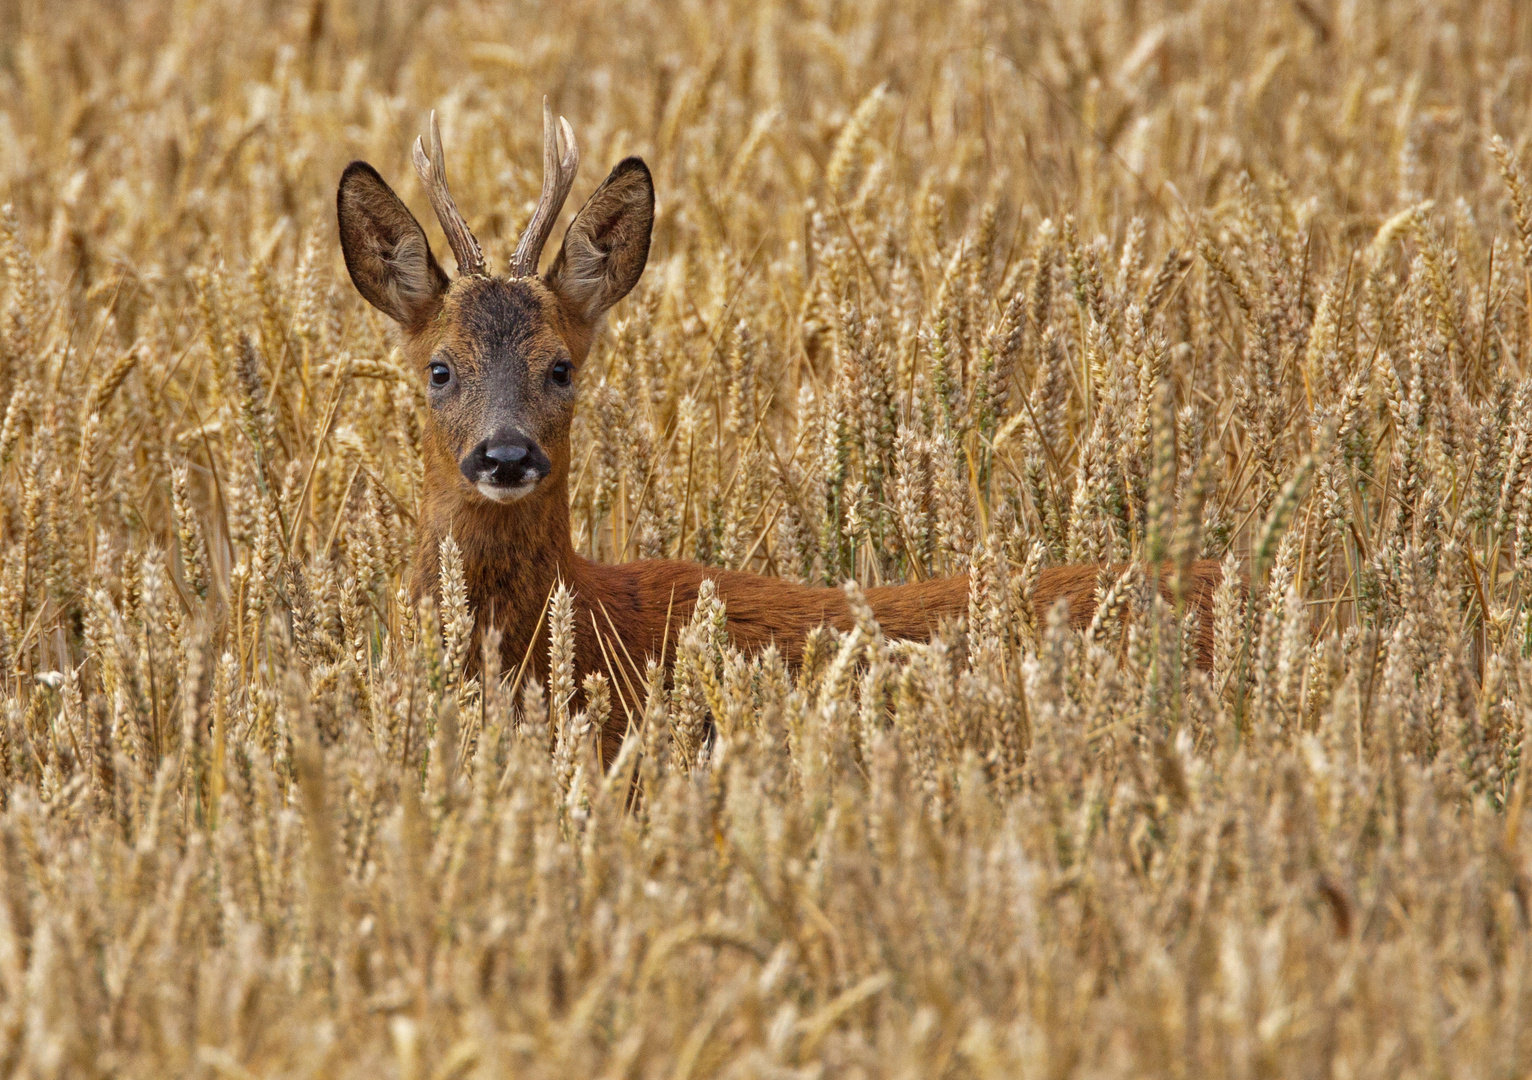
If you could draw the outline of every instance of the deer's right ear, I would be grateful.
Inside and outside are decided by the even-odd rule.
[[[336,199],[340,240],[346,266],[356,288],[368,302],[407,328],[419,327],[450,283],[435,259],[423,229],[399,197],[369,164],[355,160],[344,170]]]

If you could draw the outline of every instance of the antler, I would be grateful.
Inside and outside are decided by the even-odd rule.
[[[447,186],[442,143],[434,109],[430,117],[429,131],[431,144],[429,158],[419,137],[415,143],[413,158],[414,166],[425,188],[430,202],[445,233],[457,264],[459,275],[484,275],[487,271],[481,248],[458,210]]]
[[[535,276],[543,247],[568,196],[578,168],[579,152],[571,127],[563,117],[559,117],[557,129],[545,95],[543,103],[544,141],[544,172],[542,189],[538,203],[512,257],[510,269],[512,277]]]

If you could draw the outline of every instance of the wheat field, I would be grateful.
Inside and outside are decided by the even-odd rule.
[[[1532,730],[1532,401],[1532,11],[1516,0],[869,0],[475,3],[6,0],[0,22],[0,1076],[139,1077],[1524,1077],[1532,1067],[1532,842],[1523,760]],[[925,644],[887,641],[865,611],[853,631],[813,633],[800,670],[730,648],[716,601],[689,615],[669,682],[652,668],[626,752],[604,772],[593,745],[615,688],[570,683],[568,597],[555,597],[550,685],[478,664],[460,574],[416,605],[406,587],[421,480],[422,375],[401,369],[394,330],[351,289],[335,242],[335,183],[353,157],[378,166],[446,252],[407,155],[436,109],[459,206],[502,271],[540,187],[542,95],[576,130],[585,161],[564,221],[623,154],[651,165],[660,201],[650,265],[580,371],[572,510],[578,548],[603,561],[663,555],[832,585],[971,574],[969,613]],[[1211,672],[1191,663],[1193,626],[1136,566],[1223,558]],[[1030,603],[1039,567],[1107,563],[1088,632]]]

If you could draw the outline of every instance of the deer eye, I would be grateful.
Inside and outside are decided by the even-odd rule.
[[[572,380],[573,372],[573,365],[568,360],[560,360],[550,368],[549,376],[556,385],[563,386],[568,386]]]
[[[445,387],[451,380],[451,370],[447,364],[439,362],[431,363],[429,370],[431,385],[435,387]]]

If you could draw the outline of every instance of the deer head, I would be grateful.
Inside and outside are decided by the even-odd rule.
[[[569,435],[577,376],[604,313],[634,287],[647,261],[654,211],[653,183],[644,161],[630,156],[615,167],[574,218],[547,273],[537,275],[540,254],[573,184],[579,155],[570,126],[560,117],[557,127],[544,100],[544,178],[541,196],[504,278],[494,276],[448,189],[439,129],[431,115],[430,151],[417,139],[413,161],[456,260],[458,276],[450,280],[433,255],[422,227],[377,171],[363,161],[351,162],[341,178],[337,200],[340,240],[351,280],[364,298],[403,328],[406,359],[425,381],[429,406],[424,439],[429,498],[462,505],[523,504],[527,509],[566,492],[570,458]]]

